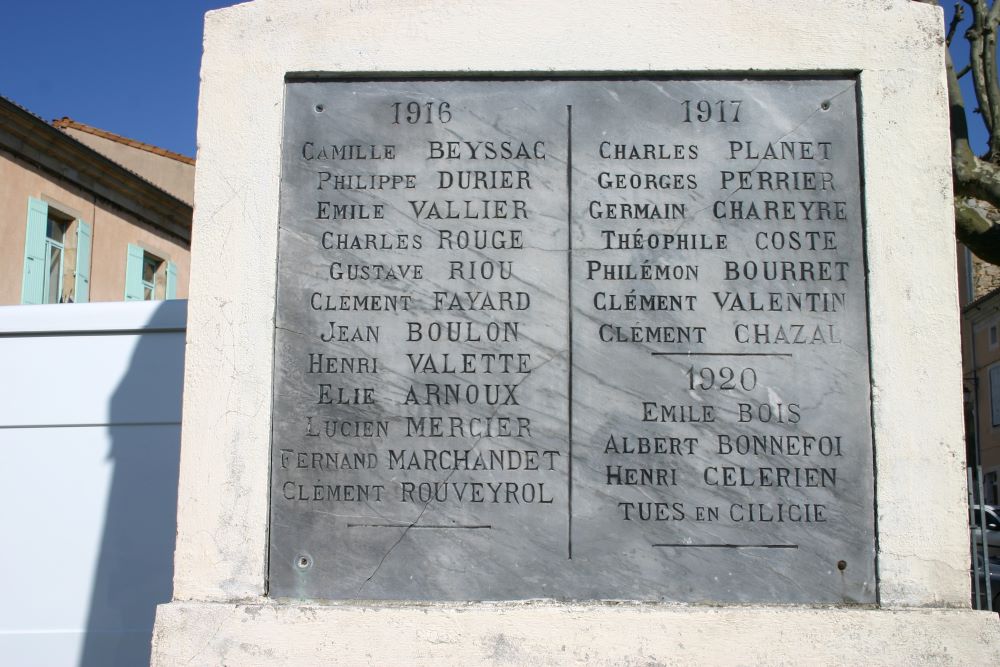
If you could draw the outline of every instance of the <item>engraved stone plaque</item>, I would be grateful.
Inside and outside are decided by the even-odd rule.
[[[279,231],[271,472],[269,594],[280,599],[498,600],[539,598],[867,604],[875,601],[874,512],[865,258],[855,80],[851,78],[771,79],[580,79],[543,80],[294,80],[286,83]]]

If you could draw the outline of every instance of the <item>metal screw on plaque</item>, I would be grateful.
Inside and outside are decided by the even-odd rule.
[[[325,108],[323,104],[317,104],[315,107],[315,111],[318,113],[322,113],[323,112]]]
[[[846,561],[843,560],[839,560],[837,564],[837,568],[841,571],[847,570],[846,569],[847,565]]]
[[[312,563],[312,559],[308,555],[302,554],[297,557],[296,562],[296,566],[301,570],[305,570],[311,567]]]
[[[820,107],[822,111],[827,111],[831,108],[831,104],[829,100],[826,100],[821,103]]]

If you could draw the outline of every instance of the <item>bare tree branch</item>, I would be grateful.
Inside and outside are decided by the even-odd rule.
[[[956,233],[962,243],[972,251],[975,255],[992,264],[1000,264],[1000,219],[995,208],[990,212],[976,207],[970,200],[964,201],[956,199],[955,209],[956,223]]]
[[[965,7],[961,5],[956,5],[955,8],[951,23],[947,32],[946,45],[950,47],[952,40],[961,22],[964,18]]]
[[[970,64],[972,69],[974,90],[979,104],[979,109],[988,133],[992,136],[994,127],[993,123],[994,115],[988,91],[987,74],[983,55],[984,43],[984,32],[986,21],[987,8],[984,0],[963,0],[972,10],[972,24],[966,32],[966,37],[970,46]]]
[[[959,82],[954,67],[950,51],[946,51],[945,56],[950,119],[950,129],[952,144],[952,158],[954,163],[970,164],[976,160],[969,143],[969,135],[964,100]]]
[[[983,59],[991,117],[990,127],[1000,130],[1000,80],[998,80],[997,55],[997,37],[996,32],[997,22],[991,9],[990,16],[984,20],[983,51]],[[1000,162],[1000,131],[991,133],[987,159],[992,162]],[[997,9],[998,5],[994,4],[993,9]]]
[[[955,196],[956,237],[975,254],[988,262],[1000,264],[1000,168],[977,157],[970,146],[965,104],[950,52],[946,50],[945,58],[949,100],[953,177]]]
[[[997,52],[997,34],[1000,23],[1000,0],[961,0],[972,12],[971,24],[965,34],[969,50],[969,65],[956,73],[949,47],[945,49],[946,72],[949,103],[956,238],[980,258],[992,264],[1000,265],[1000,76]],[[973,78],[973,89],[980,114],[989,134],[989,150],[983,158],[976,156],[970,145],[965,102],[959,80],[971,71]],[[955,14],[948,28],[946,42],[950,45],[965,16],[965,7],[955,2]],[[941,4],[940,0],[915,0],[929,4]]]
[[[1000,17],[1000,6],[994,1],[994,5],[990,8],[988,18],[991,21],[996,22]]]

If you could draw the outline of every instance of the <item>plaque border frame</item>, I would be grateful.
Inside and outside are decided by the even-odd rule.
[[[291,71],[284,76],[283,100],[287,100],[287,85],[296,83],[463,82],[496,81],[508,82],[537,81],[714,81],[767,82],[840,80],[851,79],[854,85],[854,114],[857,148],[858,197],[861,237],[861,258],[863,273],[865,336],[869,343],[867,370],[867,404],[871,428],[866,435],[873,473],[876,459],[872,391],[871,323],[872,319],[867,249],[868,223],[866,215],[861,106],[860,72],[844,73],[825,72],[821,75],[742,72],[712,75],[656,73],[644,74],[626,72],[534,73],[523,74],[508,72],[451,74],[440,72],[381,73],[363,72],[329,74]],[[271,545],[270,541],[271,501],[273,490],[273,463],[274,431],[272,423],[269,441],[267,553],[265,557],[265,582],[263,596],[285,603],[345,603],[350,601],[337,598],[297,598],[272,595],[269,589]],[[874,602],[845,602],[838,605],[847,608],[879,607],[880,602],[878,535],[878,514],[877,479],[873,479],[871,487],[872,541],[874,576]],[[277,364],[277,301],[278,261],[276,248],[275,271],[275,299],[273,315],[272,370],[272,384],[275,380]],[[571,599],[574,602],[602,603],[620,599],[608,598]],[[440,599],[436,603],[465,604],[464,600]],[[283,144],[285,127],[283,114],[279,145]],[[393,598],[378,599],[385,603],[399,602]],[[517,602],[520,598],[496,600],[502,602]],[[669,604],[686,604],[681,601],[663,600]],[[714,600],[711,604],[733,604]],[[573,457],[571,443],[569,456]]]

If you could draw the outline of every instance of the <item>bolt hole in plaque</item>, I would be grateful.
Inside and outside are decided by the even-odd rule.
[[[273,597],[304,599],[496,600],[543,598],[789,603],[874,603],[876,594],[868,336],[856,82],[854,78],[621,78],[557,79],[288,79],[283,129],[272,421],[269,590]],[[828,568],[830,552],[844,554],[835,574]]]

